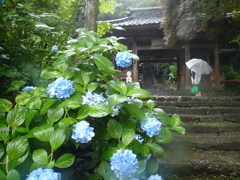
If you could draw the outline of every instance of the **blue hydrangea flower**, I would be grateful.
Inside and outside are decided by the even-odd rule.
[[[36,89],[36,87],[31,86],[27,86],[22,89],[24,91],[32,91]]]
[[[162,177],[157,174],[153,175],[152,175],[147,179],[150,180],[162,180]]]
[[[51,52],[58,52],[58,46],[54,45],[53,45],[51,50],[53,51]]]
[[[132,57],[130,53],[126,51],[127,52],[118,52],[115,59],[116,63],[117,66],[122,68],[126,68],[132,65]]]
[[[123,150],[121,149],[112,155],[112,156],[110,160],[111,168],[116,176],[117,178],[122,179],[128,179],[133,176],[136,171],[137,171],[138,167],[138,161],[135,154],[133,154],[131,150]]]
[[[0,0],[0,4],[1,6],[4,2],[4,0]]]
[[[51,169],[45,169],[39,168],[31,172],[28,176],[26,180],[61,180],[61,174],[57,172],[55,172]]]
[[[140,144],[142,144],[144,140],[140,134],[135,134],[135,139],[139,141]]]
[[[155,135],[158,135],[161,129],[161,127],[162,123],[158,121],[155,117],[147,117],[147,121],[145,121],[141,122],[141,127],[146,133],[149,137],[151,137]]]
[[[119,114],[119,110],[124,106],[122,104],[118,104],[120,105],[117,105],[112,108],[114,112],[113,113],[112,112],[110,116],[112,116],[113,117],[118,115]]]
[[[61,98],[67,98],[75,92],[75,90],[72,85],[73,82],[69,80],[67,80],[62,77],[60,77],[50,84],[48,86],[47,91],[48,89],[48,93],[50,97],[50,98],[54,98],[55,97],[60,99]]]
[[[72,139],[74,139],[78,142],[85,143],[89,142],[94,137],[95,133],[93,132],[94,128],[89,126],[89,123],[85,121],[82,121],[74,125],[74,127],[72,135]]]
[[[86,104],[91,105],[97,104],[99,103],[108,104],[107,99],[102,96],[104,95],[95,93],[87,92],[85,96],[81,96],[83,97],[83,101],[82,104]]]

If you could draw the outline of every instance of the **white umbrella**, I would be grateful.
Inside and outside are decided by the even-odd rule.
[[[200,75],[203,74],[210,74],[212,70],[212,69],[206,61],[199,59],[193,58],[195,59],[192,59],[186,62],[186,66],[192,71],[193,71],[198,74]]]

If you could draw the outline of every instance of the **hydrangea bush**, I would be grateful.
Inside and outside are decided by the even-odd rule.
[[[53,179],[60,179],[59,173],[71,166],[81,166],[80,160],[92,164],[84,173],[90,179],[146,179],[158,172],[158,164],[157,159],[164,155],[164,151],[160,144],[170,142],[173,138],[172,130],[181,134],[185,134],[185,129],[180,126],[181,122],[180,117],[175,114],[170,117],[161,109],[157,108],[148,91],[141,89],[138,82],[127,84],[117,79],[121,72],[115,69],[114,64],[115,59],[112,55],[116,55],[120,52],[128,52],[127,47],[118,42],[120,38],[114,37],[101,38],[97,33],[78,29],[79,37],[75,39],[70,39],[65,47],[61,47],[62,51],[57,51],[54,62],[42,71],[41,78],[48,80],[49,84],[45,87],[30,87],[20,88],[25,84],[19,81],[18,88],[22,89],[14,101],[0,98],[0,179],[39,179],[43,176],[47,176]],[[123,66],[123,60],[119,60],[121,67],[128,67],[130,63],[128,58]],[[131,55],[131,60],[137,59],[135,55]]]

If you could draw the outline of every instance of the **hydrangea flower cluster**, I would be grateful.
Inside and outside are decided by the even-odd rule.
[[[112,116],[113,117],[118,115],[119,114],[119,110],[124,106],[122,104],[118,104],[120,105],[117,105],[112,108],[114,112],[113,113],[112,112],[110,116]]]
[[[147,179],[150,180],[162,180],[162,177],[157,174],[153,175],[152,175]]]
[[[83,101],[82,104],[86,104],[91,105],[97,104],[99,103],[108,104],[107,99],[102,96],[104,95],[95,93],[87,92],[85,96],[81,96],[83,97]]]
[[[82,121],[74,125],[74,127],[72,135],[72,139],[74,139],[78,142],[85,143],[89,142],[94,137],[95,133],[93,132],[94,128],[89,126],[89,123],[85,121]]]
[[[140,134],[136,134],[135,137],[135,139],[139,141],[140,144],[142,144],[144,140]]]
[[[126,51],[127,52],[118,52],[115,59],[116,63],[117,66],[122,68],[126,68],[132,65],[132,58],[130,53]]]
[[[155,117],[147,117],[147,121],[145,121],[141,122],[141,127],[146,133],[149,137],[151,137],[155,135],[158,135],[161,129],[161,127],[162,123],[158,121]]]
[[[31,86],[27,86],[22,89],[24,91],[32,91],[36,89],[36,87]]]
[[[135,154],[130,150],[123,150],[121,149],[117,151],[117,152],[112,155],[110,165],[111,163],[111,170],[113,170],[117,178],[122,179],[124,179],[132,177],[137,170],[138,168],[138,161]]]
[[[61,180],[61,174],[57,172],[55,172],[51,169],[45,169],[39,168],[31,172],[28,176],[26,180]]]
[[[75,90],[72,85],[73,82],[69,80],[67,80],[62,77],[60,77],[50,84],[48,86],[47,91],[48,89],[48,93],[50,97],[51,98],[55,98],[53,97],[60,98],[67,98],[75,92]]]
[[[51,52],[58,52],[58,46],[54,45],[53,45],[51,50],[53,51]]]

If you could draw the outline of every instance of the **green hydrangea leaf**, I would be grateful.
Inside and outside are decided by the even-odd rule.
[[[140,98],[150,98],[151,96],[149,92],[143,89],[134,89],[130,90],[127,94],[127,96],[130,96]]]
[[[33,160],[36,164],[43,165],[47,165],[48,163],[48,154],[46,150],[44,149],[38,149],[34,151],[33,150],[33,154],[32,156]]]
[[[10,170],[7,175],[6,180],[20,180],[20,173],[19,175],[18,171],[14,170]]]
[[[54,129],[52,125],[50,124],[44,124],[44,125],[37,127],[35,127],[32,131],[35,137],[40,140],[43,141],[49,142],[50,138],[52,135],[54,131]]]
[[[16,138],[10,141],[7,145],[6,151],[8,156],[9,161],[16,159],[20,157],[25,153],[29,146],[27,139],[28,138],[23,137],[20,137]]]
[[[90,109],[89,105],[85,104],[81,106],[78,111],[77,119],[84,119],[89,115]]]
[[[97,67],[103,71],[109,73],[114,73],[115,69],[114,71],[113,63],[107,58],[103,56],[97,55],[94,56],[94,61]]]
[[[110,119],[107,125],[107,131],[110,137],[117,139],[120,139],[122,135],[122,130],[123,132],[122,125],[120,123],[113,119]]]
[[[122,140],[124,145],[127,146],[134,140],[135,136],[135,131],[132,129],[127,129],[123,131],[122,136]]]
[[[124,106],[129,113],[135,118],[140,121],[146,121],[145,112],[144,114],[143,110],[138,107],[138,106],[130,104],[124,104]]]
[[[41,108],[42,102],[40,98],[38,97],[32,97],[26,104],[27,107],[31,109],[36,109],[40,110]]]
[[[72,165],[74,161],[75,157],[75,156],[69,153],[65,153],[67,154],[64,154],[58,158],[55,164],[56,167],[61,168],[66,168]]]
[[[51,146],[52,150],[55,150],[59,148],[64,142],[66,138],[66,133],[65,129],[58,129],[54,131],[51,136],[49,141]]]
[[[31,99],[31,95],[29,94],[19,94],[15,99],[16,103],[19,105],[23,105],[27,104],[27,102]]]
[[[60,120],[62,117],[64,113],[64,109],[62,108],[58,109],[51,109],[53,110],[50,109],[48,110],[47,115],[48,119],[50,123],[54,123]]]
[[[7,116],[7,120],[6,118],[8,124],[13,127],[15,127],[19,126],[24,122],[26,115],[25,108],[23,107],[17,107],[15,108],[10,111],[9,112]]]
[[[157,173],[159,167],[159,163],[158,163],[157,159],[156,159],[153,157],[152,157],[148,160],[147,165],[147,169],[150,175],[153,175]]]
[[[12,105],[11,101],[10,101],[6,99],[0,99],[0,113],[6,112],[10,111],[13,105]]]
[[[94,117],[98,118],[107,116],[111,111],[107,105],[101,103],[97,103],[99,104],[93,105],[90,106],[90,110],[89,115],[92,117]]]

